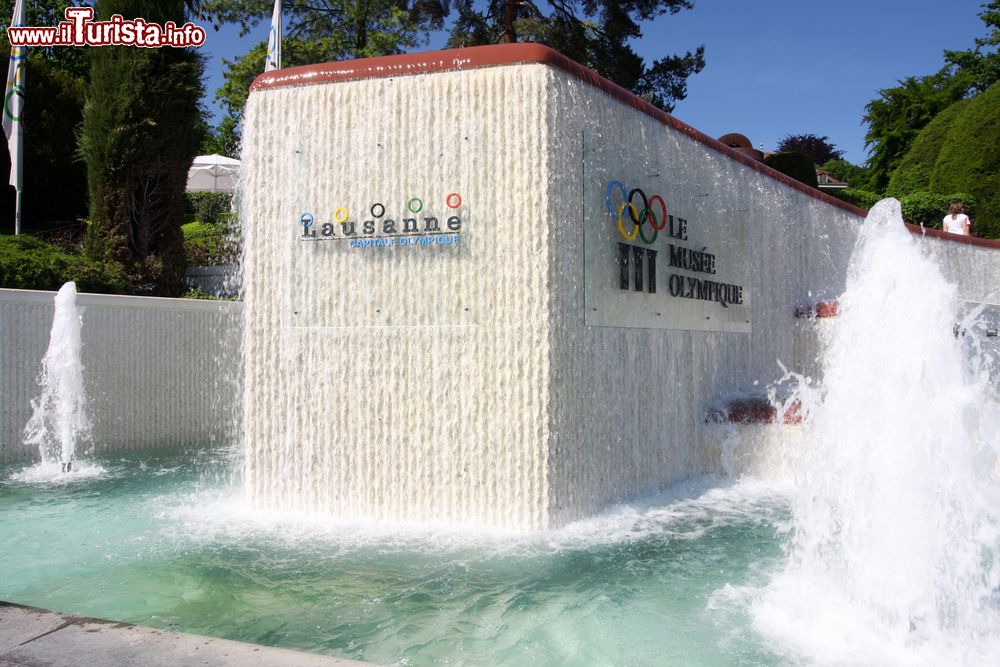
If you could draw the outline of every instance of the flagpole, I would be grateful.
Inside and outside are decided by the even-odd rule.
[[[24,101],[24,80],[26,69],[26,50],[24,46],[11,46],[7,81],[3,103],[2,126],[7,139],[11,165],[9,184],[15,187],[16,192],[15,211],[15,236],[21,233],[23,172],[22,149],[23,129],[21,119]],[[24,0],[16,0],[11,26],[23,26],[25,22]]]
[[[268,40],[265,64],[265,72],[274,70],[281,69],[281,39],[282,35],[281,16],[281,0],[276,0],[273,8],[271,27]]]

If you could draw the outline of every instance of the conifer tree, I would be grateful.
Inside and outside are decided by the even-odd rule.
[[[187,172],[204,137],[199,104],[202,93],[203,60],[193,49],[105,46],[93,49],[89,95],[84,112],[81,151],[87,163],[90,210],[87,251],[94,259],[114,261],[124,266],[140,294],[176,295],[181,289],[184,267],[182,226]],[[103,20],[115,14],[161,24],[171,20],[181,26],[186,20],[183,0],[97,0],[95,20]]]

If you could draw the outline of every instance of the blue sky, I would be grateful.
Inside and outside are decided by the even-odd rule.
[[[985,35],[985,26],[978,17],[983,0],[841,0],[837,2],[810,2],[806,0],[695,0],[695,8],[644,25],[644,35],[633,47],[648,60],[705,46],[705,70],[689,79],[687,98],[676,105],[673,115],[712,136],[739,131],[769,151],[787,134],[810,133],[828,137],[852,162],[863,163],[866,158],[863,119],[865,104],[903,77],[933,73],[943,65],[943,50],[971,48],[975,38]],[[209,28],[203,51],[209,57],[206,102],[212,109],[215,90],[224,82],[222,60],[246,52],[254,43],[265,40],[269,25],[262,25],[247,36],[239,38],[237,26],[225,26],[219,33]],[[444,37],[436,34],[422,51],[442,46]]]

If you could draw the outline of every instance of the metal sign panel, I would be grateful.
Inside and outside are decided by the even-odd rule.
[[[442,124],[424,144],[406,147],[397,135],[377,129],[356,131],[339,136],[335,151],[319,142],[303,142],[294,153],[303,187],[294,194],[295,208],[282,221],[288,270],[286,326],[294,327],[365,327],[476,324],[468,303],[475,300],[475,286],[467,280],[456,285],[457,265],[473,253],[474,220],[466,170],[460,170],[450,179],[444,166],[427,167],[427,162],[447,148],[462,156],[480,154],[483,126],[477,119],[460,124]],[[337,154],[351,156],[349,160],[336,159]]]
[[[626,153],[624,148],[610,147],[584,136],[584,186],[585,302],[587,326],[602,326],[749,333],[751,329],[751,296],[747,233],[748,207],[742,204],[739,192],[716,186],[719,176],[704,168],[698,172],[686,171],[677,155],[670,156],[666,145],[653,145],[644,151]]]

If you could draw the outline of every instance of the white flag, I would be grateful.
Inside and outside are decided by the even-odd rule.
[[[281,0],[275,0],[274,11],[273,9],[271,28],[269,35],[265,67],[265,72],[281,68],[281,38],[282,34],[281,21]]]
[[[26,60],[26,46],[12,46],[11,51],[4,100],[4,110],[2,122],[4,132],[7,137],[11,163],[10,182],[19,192],[22,188],[22,162],[21,157],[22,127],[21,118],[24,101],[24,91]],[[25,22],[24,4],[23,0],[16,0],[14,13],[10,26],[23,26]]]

